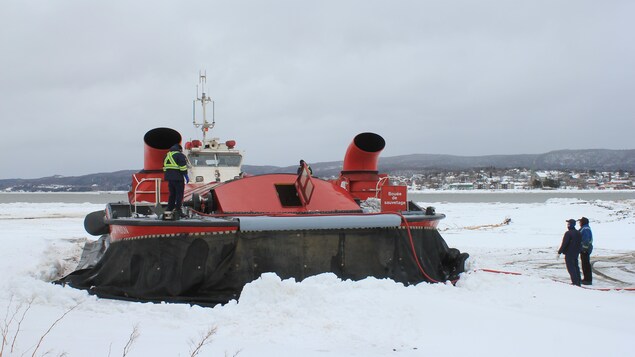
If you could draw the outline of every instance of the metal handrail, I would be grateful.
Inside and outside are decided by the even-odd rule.
[[[134,200],[134,213],[138,215],[137,210],[138,203],[137,194],[148,194],[155,193],[155,201],[153,202],[155,206],[161,203],[161,184],[162,180],[159,178],[144,178],[138,181],[136,175],[132,175],[137,183],[134,188],[133,194]],[[140,184],[147,181],[154,181],[154,190],[147,191],[145,190],[137,190]]]

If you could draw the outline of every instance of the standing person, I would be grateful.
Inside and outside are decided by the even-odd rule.
[[[179,219],[180,216],[184,193],[184,186],[186,182],[189,182],[189,178],[187,174],[187,160],[185,156],[182,152],[182,147],[178,144],[174,144],[169,150],[164,160],[163,171],[164,169],[164,179],[168,181],[169,193],[168,204],[166,210],[167,211],[173,212],[174,219]]]
[[[589,221],[587,217],[583,217],[577,221],[579,221],[581,237],[581,251],[580,256],[582,268],[583,276],[581,283],[585,285],[592,285],[592,268],[590,262],[590,255],[593,249],[593,237],[592,232],[589,226]]]
[[[570,276],[573,285],[580,286],[581,284],[581,276],[578,261],[581,248],[581,233],[575,229],[576,221],[572,219],[567,220],[567,230],[564,235],[562,243],[558,251],[558,256],[564,253],[567,270]]]
[[[299,175],[302,171],[304,166],[306,166],[310,175],[314,174],[313,173],[311,168],[304,160],[300,160],[300,162],[299,166],[297,170],[297,174]]]

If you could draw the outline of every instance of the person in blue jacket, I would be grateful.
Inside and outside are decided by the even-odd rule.
[[[558,251],[558,256],[564,253],[567,270],[570,276],[572,284],[577,286],[581,286],[581,276],[578,261],[581,248],[581,234],[575,227],[577,222],[573,219],[570,219],[566,221],[567,223],[567,230],[564,234],[562,243]]]
[[[166,211],[173,212],[174,219],[178,219],[182,212],[181,211],[184,193],[184,187],[185,183],[189,182],[189,178],[187,174],[187,159],[182,152],[182,147],[178,144],[174,144],[169,150],[164,160],[163,170],[164,172],[164,179],[168,181],[169,195]]]
[[[587,285],[592,285],[592,268],[590,262],[590,255],[593,249],[593,235],[591,230],[589,226],[589,221],[587,217],[583,217],[577,221],[579,221],[581,237],[581,250],[580,257],[583,275],[582,284]]]

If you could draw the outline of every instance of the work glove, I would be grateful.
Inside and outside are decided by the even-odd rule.
[[[189,176],[186,174],[184,174],[185,182],[188,183],[189,183]]]

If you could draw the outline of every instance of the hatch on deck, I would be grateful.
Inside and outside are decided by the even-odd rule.
[[[299,197],[295,184],[275,184],[276,191],[279,198],[280,202],[283,207],[301,207],[302,203]]]

